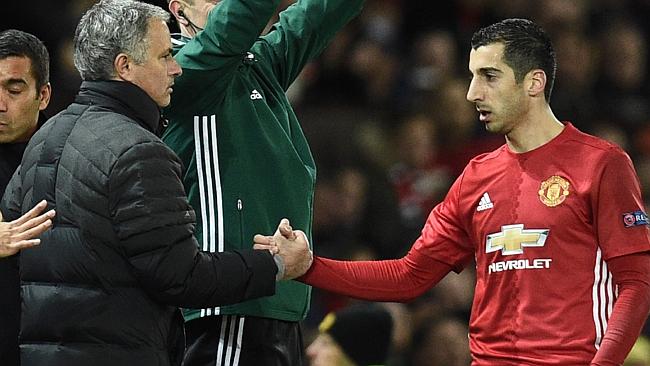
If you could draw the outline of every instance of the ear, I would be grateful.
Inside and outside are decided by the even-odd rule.
[[[526,77],[527,84],[527,91],[529,96],[533,97],[541,95],[544,96],[544,92],[547,80],[546,75],[544,71],[540,69],[534,69],[529,72]]]
[[[132,81],[133,64],[131,58],[127,55],[123,53],[119,53],[115,58],[114,63],[114,67],[116,75],[119,80]]]
[[[41,111],[48,107],[51,95],[51,85],[52,84],[48,83],[42,87],[39,93],[39,110]]]
[[[180,15],[179,12],[182,12],[182,5],[180,1],[175,0],[171,0],[168,6],[169,10],[177,21],[180,24],[184,26],[189,26],[189,22],[188,21],[185,17]]]

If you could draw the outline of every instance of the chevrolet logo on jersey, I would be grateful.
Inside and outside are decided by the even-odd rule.
[[[491,253],[501,250],[502,255],[509,255],[522,254],[524,251],[523,247],[543,247],[548,236],[549,229],[524,229],[524,224],[502,225],[502,231],[500,232],[487,235],[486,244],[486,253]]]

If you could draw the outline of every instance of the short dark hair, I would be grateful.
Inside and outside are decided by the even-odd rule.
[[[14,29],[11,29],[0,32],[0,59],[5,59],[12,56],[27,57],[31,62],[31,69],[36,82],[37,91],[48,83],[50,78],[49,73],[49,54],[43,43],[35,36],[29,33]]]
[[[480,47],[495,43],[504,43],[504,62],[513,69],[517,83],[522,82],[526,74],[533,69],[541,69],[546,73],[547,81],[544,92],[546,101],[550,101],[557,68],[556,57],[550,38],[542,28],[530,20],[513,18],[504,20],[481,29],[474,34],[471,41],[471,45],[474,50]]]

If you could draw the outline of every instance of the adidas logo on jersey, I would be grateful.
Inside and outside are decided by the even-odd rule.
[[[251,92],[250,99],[253,100],[259,100],[263,99],[262,95],[256,90],[254,90]]]
[[[491,200],[487,192],[485,192],[482,197],[478,205],[476,210],[480,212],[494,207],[494,205]]]

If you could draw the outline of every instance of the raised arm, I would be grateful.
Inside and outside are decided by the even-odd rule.
[[[269,33],[262,38],[263,42],[258,43],[255,50],[268,57],[282,86],[287,89],[295,79],[307,63],[319,55],[327,46],[337,33],[352,19],[359,14],[365,1],[361,0],[300,0],[281,12],[279,21],[274,25]]]
[[[241,59],[252,46],[254,41],[258,38],[279,4],[279,0],[222,0],[209,14],[204,30],[200,32],[192,39],[185,44],[175,57],[183,69],[198,70],[216,70],[239,63]]]
[[[279,4],[279,0],[222,0],[210,11],[204,29],[177,50],[174,57],[183,70],[183,75],[176,80],[173,99],[173,105],[192,104],[198,98],[206,96],[205,90],[210,89],[209,95],[214,101],[218,101],[230,86],[230,82],[234,77],[243,59],[263,30]]]

